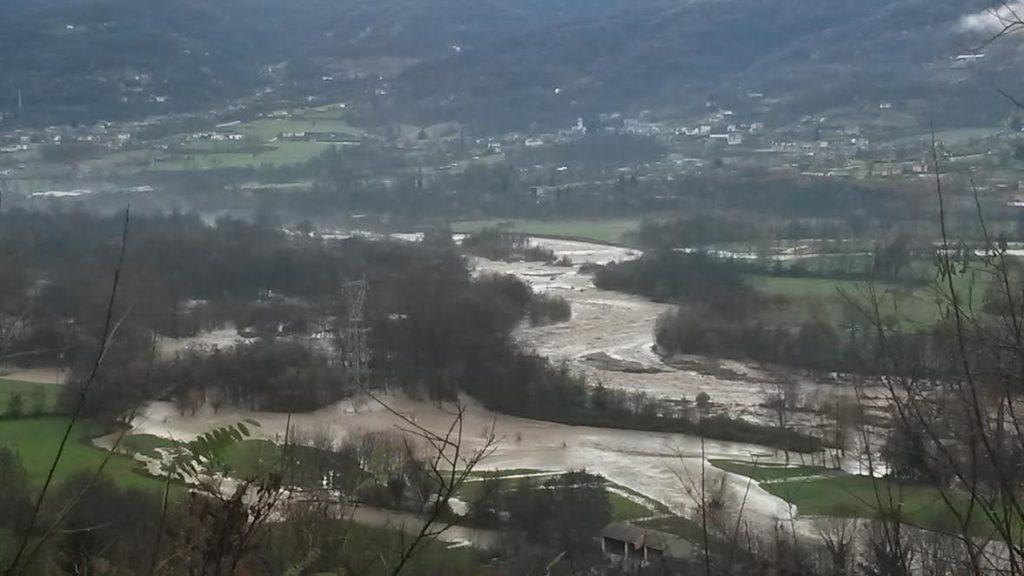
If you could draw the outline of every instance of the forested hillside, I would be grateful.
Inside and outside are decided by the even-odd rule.
[[[709,98],[725,104],[751,91],[764,92],[782,99],[782,114],[818,110],[930,91],[942,93],[943,122],[987,121],[978,97],[994,98],[992,89],[981,93],[973,80],[1016,63],[1012,49],[970,70],[948,71],[949,59],[980,40],[957,28],[962,17],[986,7],[984,2],[904,0],[836,1],[727,0],[679,3],[656,0],[628,3],[617,0],[501,3],[460,0],[307,0],[291,3],[262,0],[144,2],[112,0],[17,2],[9,3],[0,26],[0,63],[6,71],[0,82],[0,111],[35,123],[85,121],[200,109],[277,86],[290,86],[298,75],[308,80],[323,76],[404,72],[395,81],[393,93],[378,105],[416,120],[461,120],[488,128],[522,127],[532,122],[552,123],[627,107],[672,110],[699,110]]]
[[[949,95],[944,110],[961,116],[982,113],[971,99],[978,96],[961,74],[947,74],[949,59],[980,40],[958,32],[958,22],[964,14],[986,7],[985,3],[907,0],[872,0],[861,2],[755,0],[718,2],[644,2],[618,14],[588,18],[528,32],[523,35],[411,69],[404,76],[409,102],[421,104],[428,113],[457,116],[468,121],[521,122],[524,109],[536,122],[574,115],[586,116],[627,107],[661,109],[684,107],[699,110],[710,99],[727,106],[753,91],[785,99],[789,110],[804,112],[934,90]],[[501,106],[516,110],[516,116],[486,117]],[[494,67],[503,71],[501,75],[485,73]],[[937,115],[947,121],[949,114]]]

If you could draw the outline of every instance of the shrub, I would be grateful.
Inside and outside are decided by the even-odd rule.
[[[24,416],[24,399],[20,393],[15,393],[10,396],[7,407],[6,415],[13,418]]]
[[[542,294],[537,294],[531,298],[529,306],[529,321],[532,326],[540,326],[569,321],[572,315],[571,306],[566,299],[560,296],[554,296]]]
[[[522,260],[529,261],[552,262],[556,259],[553,251],[537,246],[531,246],[529,238],[523,235],[503,232],[495,228],[485,228],[479,232],[466,236],[463,241],[462,246],[467,253],[492,260]]]
[[[711,397],[706,391],[702,391],[696,395],[695,401],[698,408],[703,409],[707,408],[711,402]]]
[[[598,288],[636,294],[662,302],[699,303],[711,308],[718,316],[739,317],[749,316],[761,297],[744,279],[731,263],[718,260],[706,254],[698,253],[692,254],[666,251],[645,255],[640,259],[606,265],[595,274],[594,283]]]

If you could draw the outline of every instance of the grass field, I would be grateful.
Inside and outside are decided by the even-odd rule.
[[[551,474],[550,472],[538,469],[522,468],[514,469],[486,470],[474,470],[470,475],[470,479],[478,478],[482,479],[493,478],[500,478],[517,475],[547,474]]]
[[[489,220],[457,222],[450,224],[454,233],[468,233],[478,231],[486,227],[500,227],[510,232],[531,235],[564,238],[610,244],[620,244],[625,233],[639,229],[642,220],[634,218],[624,219],[578,220],[567,219],[559,220]]]
[[[245,440],[228,448],[224,459],[232,474],[242,477],[252,477],[280,467],[281,447],[271,442],[262,440]],[[648,517],[656,512],[649,507],[635,502],[635,498],[631,498],[609,491],[608,495],[613,519],[617,521]],[[158,456],[157,449],[174,447],[175,442],[150,435],[128,435],[121,441],[121,448],[153,458]],[[479,480],[497,478],[502,485],[502,489],[511,489],[516,483],[516,479],[504,479],[505,477],[529,474],[543,474],[543,471],[528,469],[515,469],[513,470],[483,471],[472,473],[471,478]],[[483,486],[482,481],[470,481],[463,486],[458,495],[462,499],[473,499]],[[538,486],[558,473],[553,473],[535,477],[531,481]],[[619,486],[615,489],[628,493],[632,492]]]
[[[276,140],[283,133],[314,132],[335,133],[357,136],[364,134],[362,130],[352,126],[343,119],[344,111],[327,107],[298,111],[290,118],[263,118],[235,125],[229,129],[263,143],[262,149],[254,150],[253,139],[246,142],[210,141],[184,142],[186,134],[169,137],[164,142],[171,145],[171,150],[162,153],[148,150],[119,151],[82,163],[83,168],[100,172],[110,172],[125,175],[149,171],[176,171],[258,167],[262,165],[281,166],[298,164],[314,158],[330,148],[330,143]],[[189,153],[188,148],[193,148],[195,153]]]
[[[267,141],[277,137],[283,133],[289,132],[294,133],[298,132],[335,133],[357,136],[363,135],[363,131],[352,126],[342,120],[334,118],[303,117],[299,117],[275,119],[266,118],[240,124],[232,128],[234,130],[247,136]]]
[[[281,461],[282,447],[266,440],[247,439],[227,447],[223,456],[223,464],[228,467],[231,474],[241,477],[253,477],[271,471],[279,469]],[[120,446],[130,453],[137,453],[150,458],[155,458],[159,457],[158,449],[169,449],[178,444],[171,440],[150,435],[142,434],[140,435],[128,435],[123,438]]]
[[[649,517],[656,513],[653,503],[649,506],[635,501],[647,499],[642,495],[609,482],[608,498],[611,509],[611,516],[613,521],[623,521]],[[527,474],[543,474],[529,478],[530,484],[537,487],[561,474],[528,469],[512,469],[510,470],[487,471],[479,474],[475,473],[470,477],[498,481],[501,491],[513,490],[521,479],[509,477]],[[456,495],[460,499],[470,501],[478,497],[484,484],[481,480],[466,482],[461,488]],[[629,494],[635,497],[628,497],[621,493]]]
[[[10,446],[18,451],[33,482],[42,482],[58,446],[67,422],[65,416],[15,419],[0,419],[0,446]],[[75,426],[57,472],[58,482],[80,471],[95,471],[106,456],[106,452],[92,445],[89,440],[103,434],[104,430],[94,422],[84,421]],[[254,476],[280,464],[280,447],[263,440],[246,440],[228,448],[224,457],[225,463],[233,473],[241,477]],[[105,467],[106,474],[123,486],[162,490],[164,482],[145,473],[140,464],[128,456],[119,454],[112,457]],[[176,442],[150,435],[128,435],[123,436],[118,451],[154,458],[159,458],[158,449],[174,447]]]
[[[339,547],[309,555],[315,561],[322,557],[329,561],[340,556],[345,557],[344,566],[341,571],[319,572],[302,570],[301,574],[317,574],[321,576],[338,576],[342,574],[378,574],[387,571],[381,568],[397,564],[398,557],[410,544],[411,536],[394,529],[375,527],[339,520],[325,526],[328,534],[338,534],[331,542]],[[484,554],[470,546],[454,546],[439,539],[434,539],[425,543],[410,560],[402,574],[448,574],[455,576],[486,574]],[[309,547],[309,542],[291,526],[284,524],[270,523],[271,539],[280,550],[294,549],[305,550]]]
[[[609,492],[609,499],[611,506],[611,517],[612,521],[625,521],[653,516],[654,512],[649,508],[619,494]]]
[[[89,170],[122,175],[128,175],[151,171],[165,171],[170,172],[190,170],[204,170],[238,168],[256,168],[266,165],[278,167],[303,163],[315,158],[335,144],[328,143],[297,141],[280,141],[265,145],[260,152],[242,151],[240,147],[224,147],[219,149],[207,147],[190,154],[183,150],[158,153],[147,151],[118,152],[103,158],[84,163]]]
[[[928,529],[943,531],[957,531],[956,515],[943,499],[942,492],[934,486],[903,483],[888,479],[846,474],[840,471],[814,467],[787,467],[763,465],[756,466],[749,462],[713,460],[712,464],[723,470],[751,478],[761,483],[761,487],[770,493],[796,506],[798,514],[806,516],[826,516],[852,518],[900,517],[904,523]],[[992,525],[980,510],[976,510],[970,530],[978,536],[989,536],[992,532]],[[967,509],[968,497],[965,493],[946,491],[950,502],[962,513]]]
[[[249,439],[235,444],[227,448],[224,458],[224,463],[233,474],[242,477],[255,477],[280,468],[283,454],[283,447],[269,441]]]
[[[231,147],[225,146],[222,151],[205,150],[194,154],[170,153],[160,156],[151,164],[144,162],[144,166],[139,164],[137,158],[133,165],[136,170],[147,169],[169,171],[256,167],[263,165],[281,166],[302,163],[314,158],[329,149],[333,145],[326,143],[295,141],[279,141],[265,146],[260,152],[236,151]],[[122,166],[129,167],[132,162],[122,163]]]
[[[18,452],[33,484],[38,486],[43,482],[55,455],[68,421],[67,417],[53,416],[47,417],[12,419],[0,419],[0,445],[11,447]],[[80,421],[73,429],[61,461],[56,471],[55,479],[58,484],[78,473],[96,471],[107,456],[107,452],[91,445],[89,440],[104,433],[101,427],[89,421]],[[164,484],[161,480],[144,474],[138,462],[126,456],[114,455],[106,464],[105,473],[121,486],[161,491]]]
[[[7,415],[11,406],[11,398],[17,396],[21,398],[22,414],[49,414],[54,412],[56,408],[60,391],[60,386],[53,384],[44,384],[18,381],[0,378],[0,416]]]
[[[797,323],[817,319],[832,323],[849,322],[852,309],[850,301],[866,310],[870,309],[871,295],[865,282],[822,278],[800,278],[753,275],[746,277],[756,289],[769,296],[777,295],[788,298],[792,304],[788,309],[772,313],[767,320],[783,323]],[[924,285],[910,286],[886,282],[875,282],[874,292],[879,296],[880,310],[883,316],[897,320],[908,329],[931,326],[941,318],[942,304],[946,299],[942,287],[929,283]],[[983,276],[955,278],[955,288],[965,302],[969,300],[975,310],[980,309],[988,279]]]
[[[769,482],[800,478],[823,476],[829,477],[845,475],[842,471],[826,469],[820,467],[802,466],[788,466],[776,464],[759,464],[755,465],[749,462],[733,460],[712,459],[708,461],[714,466],[725,471],[751,478],[759,482]]]

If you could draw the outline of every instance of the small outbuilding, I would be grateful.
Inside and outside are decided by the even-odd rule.
[[[694,543],[676,535],[627,523],[620,523],[606,525],[601,534],[601,547],[605,556],[617,563],[626,571],[638,571],[644,567],[672,559],[690,559],[698,552]]]

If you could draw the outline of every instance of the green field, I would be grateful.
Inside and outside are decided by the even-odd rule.
[[[282,133],[303,133],[318,132],[343,134],[355,137],[363,135],[364,131],[349,124],[343,119],[346,111],[330,106],[296,111],[289,118],[263,118],[226,127],[223,131],[240,133],[248,138],[244,141],[187,141],[187,133],[164,138],[160,142],[170,147],[168,151],[140,150],[117,151],[94,159],[81,162],[82,169],[99,173],[132,174],[149,171],[173,171],[239,168],[256,168],[263,165],[280,166],[299,164],[315,158],[335,144],[307,141],[278,140]],[[25,153],[25,161],[30,169],[42,169],[58,165],[42,164],[35,150]]]
[[[648,517],[652,516],[655,513],[651,509],[619,494],[609,492],[609,499],[611,506],[611,517],[612,521],[625,521]]]
[[[337,118],[328,118],[306,117],[300,115],[299,117],[283,118],[279,119],[269,118],[261,119],[243,123],[230,128],[230,129],[251,137],[266,141],[276,138],[283,133],[294,133],[305,132],[346,134],[352,136],[362,136],[363,131],[350,125],[344,121]]]
[[[523,468],[518,468],[514,469],[484,470],[474,469],[468,478],[473,479],[502,478],[517,475],[548,474],[556,474],[551,472],[537,469]]]
[[[122,167],[131,167],[133,163],[136,170],[144,169],[170,171],[257,167],[264,165],[279,166],[297,164],[313,159],[329,149],[333,144],[299,141],[281,141],[266,145],[259,151],[238,151],[242,147],[225,145],[221,148],[211,150],[207,149],[191,154],[183,152],[154,155],[147,153],[141,164],[137,156],[133,161],[121,163]]]
[[[10,447],[18,452],[33,484],[38,486],[44,481],[57,450],[68,421],[68,417],[53,416],[47,417],[12,419],[0,419],[0,445]],[[56,471],[55,480],[58,484],[76,474],[96,471],[107,456],[107,452],[90,444],[91,438],[102,435],[104,431],[99,425],[88,421],[80,421],[74,428]],[[114,455],[106,464],[105,473],[121,486],[160,491],[164,484],[160,479],[145,475],[138,462],[126,456]]]
[[[66,417],[53,417],[0,419],[0,446],[10,446],[18,451],[33,482],[43,482],[67,422]],[[128,434],[121,439],[118,452],[106,465],[105,473],[123,486],[162,489],[165,481],[146,474],[138,462],[125,454],[138,454],[151,458],[159,458],[158,449],[175,447],[174,441],[150,435],[136,435]],[[105,433],[101,426],[89,421],[81,421],[74,429],[57,471],[58,482],[79,472],[96,470],[108,453],[92,445],[90,440]],[[254,476],[280,463],[280,447],[264,440],[245,440],[227,448],[223,461],[235,475],[242,477]]]
[[[746,277],[756,289],[768,296],[781,296],[790,299],[790,305],[784,309],[770,313],[767,319],[785,324],[804,322],[814,319],[819,319],[834,324],[850,322],[852,318],[863,319],[860,314],[855,313],[851,302],[864,310],[871,310],[872,293],[865,282],[824,278],[800,278],[759,275],[752,275]],[[878,295],[880,311],[883,317],[897,320],[908,329],[931,326],[940,319],[946,297],[941,287],[931,284],[909,286],[886,282],[875,282],[874,294]],[[970,297],[971,306],[976,310],[980,309],[987,281],[982,275],[974,278],[958,277],[955,281],[955,288],[965,302]]]
[[[241,146],[225,146],[217,148],[205,148],[189,155],[185,150],[163,152],[143,151],[118,152],[106,157],[86,163],[86,168],[91,171],[124,175],[135,174],[150,171],[174,171],[240,168],[257,168],[262,165],[281,166],[301,163],[314,158],[330,148],[331,144],[311,142],[277,142],[263,146],[262,150],[253,152]]]
[[[12,406],[11,399],[16,396],[21,397],[22,415],[52,414],[56,409],[59,395],[61,389],[59,385],[25,382],[0,378],[0,416],[7,415],[9,410]]]
[[[506,491],[513,490],[521,479],[509,477],[527,474],[543,474],[529,478],[531,485],[539,488],[543,483],[562,473],[525,469],[514,469],[510,470],[486,471],[471,475],[471,480],[464,483],[456,495],[459,499],[471,501],[478,497],[485,484],[481,479],[491,480],[499,483],[499,491]],[[634,500],[649,500],[642,495],[623,487],[607,482],[608,487],[636,496],[632,498],[607,490],[608,497],[611,508],[611,516],[613,521],[623,521],[649,517],[656,514],[658,506],[652,502],[648,505],[639,503]]]
[[[510,232],[522,234],[589,241],[608,244],[621,244],[625,233],[639,229],[642,220],[634,218],[624,219],[578,220],[571,219],[553,220],[488,220],[455,222],[450,225],[454,233],[466,233],[475,232],[487,227],[499,227]]]
[[[835,470],[813,467],[786,467],[754,464],[745,462],[716,460],[711,463],[722,470],[752,478],[761,483],[761,487],[770,493],[796,506],[798,514],[806,516],[827,516],[849,518],[900,518],[903,523],[933,530],[952,532],[958,531],[956,515],[943,499],[942,492],[934,486],[904,483],[888,479],[848,474]],[[971,532],[979,536],[990,536],[993,531],[991,523],[977,507],[971,523]],[[967,508],[969,499],[966,493],[946,491],[950,501],[962,514]]]
[[[803,478],[819,476],[835,476],[846,475],[841,471],[809,466],[789,466],[778,464],[754,464],[745,461],[712,459],[708,461],[714,466],[728,472],[748,477],[760,482],[768,482],[799,478]]]
[[[281,468],[283,447],[272,442],[264,440],[255,440],[249,439],[232,445],[227,448],[224,455],[224,462],[231,474],[244,478],[255,477]]]
[[[233,475],[241,477],[252,477],[279,467],[282,447],[271,442],[263,440],[244,440],[228,448],[224,456],[224,463]],[[483,471],[473,473],[470,481],[464,484],[458,495],[461,499],[471,499],[477,496],[483,485],[482,479],[498,479],[503,490],[512,489],[517,480],[503,477],[544,472],[530,469],[519,469],[515,470]],[[608,495],[613,519],[617,521],[634,519],[652,516],[655,512],[652,508],[636,502],[632,499],[609,491]],[[151,458],[158,457],[157,449],[170,448],[176,445],[173,441],[150,435],[127,435],[121,442],[121,448],[131,453],[138,453]],[[559,473],[550,473],[530,479],[534,484],[539,485]],[[630,493],[634,493],[618,486],[617,488]]]
[[[266,440],[247,439],[227,447],[223,455],[223,465],[227,467],[230,473],[239,477],[254,477],[280,468],[282,451],[283,447]],[[119,446],[129,453],[137,453],[150,458],[155,458],[159,457],[158,449],[170,449],[178,445],[175,441],[151,435],[141,434],[139,435],[126,435]]]
[[[343,568],[326,572],[300,572],[322,576],[340,576],[350,574],[378,574],[388,572],[381,567],[394,566],[400,554],[411,545],[412,536],[396,530],[370,526],[339,520],[323,525],[327,535],[336,535],[327,539],[334,547],[311,556],[315,559],[323,558],[332,564],[340,557],[344,557]],[[454,546],[439,539],[431,539],[411,558],[403,574],[448,574],[455,576],[486,574],[484,554],[470,546]],[[311,544],[292,524],[270,523],[270,539],[278,550],[307,550]]]

